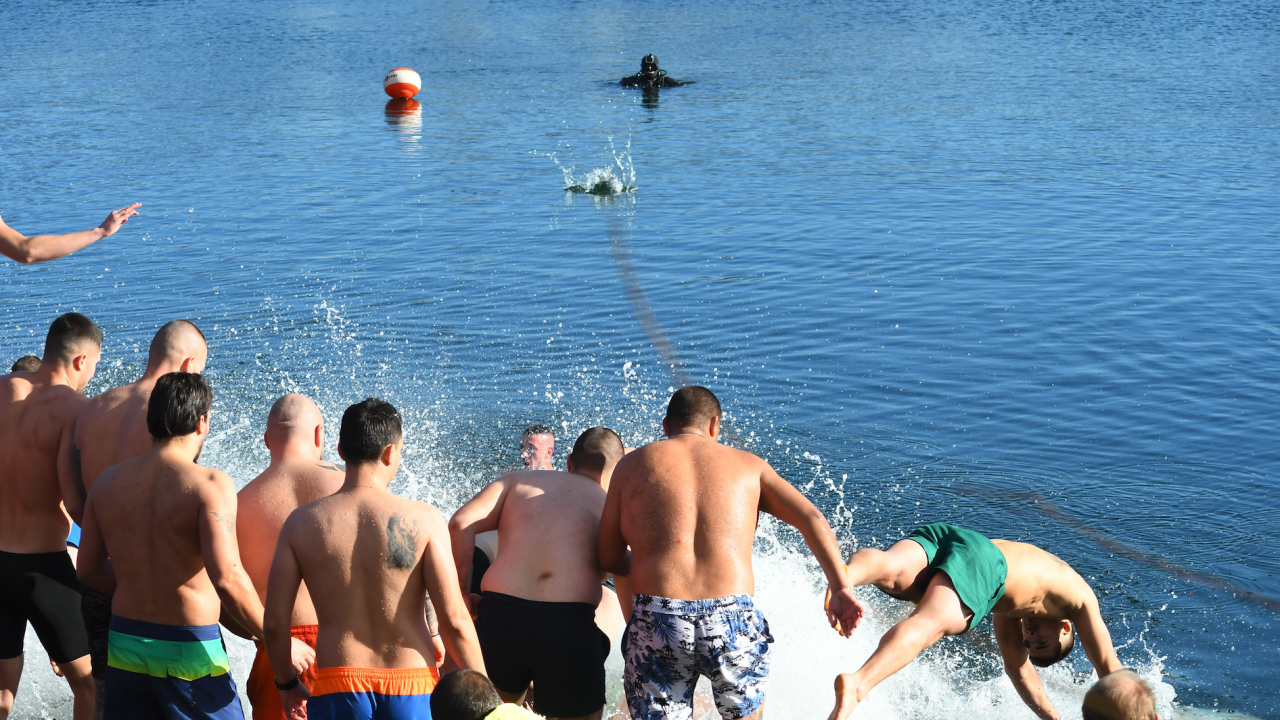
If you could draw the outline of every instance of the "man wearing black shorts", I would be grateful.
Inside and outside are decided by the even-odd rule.
[[[50,658],[64,674],[74,695],[74,720],[91,720],[94,701],[87,636],[80,612],[80,585],[65,543],[71,526],[66,513],[79,520],[84,500],[69,469],[74,421],[86,401],[82,391],[94,374],[101,352],[102,333],[89,318],[74,312],[59,317],[50,327],[40,368],[34,371],[0,376],[0,720],[8,717],[21,676],[26,625],[30,621]]]
[[[477,533],[501,529],[502,549],[482,580],[477,629],[488,675],[505,703],[522,703],[531,681],[534,685],[534,710],[550,718],[599,720],[605,699],[605,663],[611,640],[596,626],[595,615],[603,593],[601,583],[605,576],[597,561],[596,540],[607,487],[614,466],[623,454],[623,445],[616,433],[606,428],[590,428],[580,436],[567,460],[569,472],[527,471],[508,474],[491,483],[453,516],[449,526],[463,593],[470,589],[471,559]]]

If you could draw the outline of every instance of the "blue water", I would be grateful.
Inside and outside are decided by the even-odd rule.
[[[52,265],[0,271],[0,362],[38,349],[49,320],[71,308],[93,316],[107,333],[103,365],[90,393],[137,377],[153,330],[171,317],[195,318],[209,336],[216,411],[207,461],[245,482],[267,463],[259,438],[269,401],[288,388],[316,395],[334,425],[345,404],[375,392],[400,405],[411,423],[401,490],[449,508],[515,458],[514,437],[531,421],[556,425],[563,450],[582,427],[609,423],[632,445],[654,438],[672,377],[653,347],[665,335],[689,378],[714,388],[728,407],[731,441],[762,454],[825,509],[845,546],[887,544],[923,521],[945,520],[1051,548],[1093,583],[1124,660],[1160,677],[1177,706],[1280,718],[1280,613],[1280,525],[1275,508],[1280,340],[1275,279],[1280,271],[1280,7],[1272,2],[761,2],[477,2],[5,0],[0,18],[0,215],[27,234],[88,228],[128,201],[145,204],[118,235]],[[990,653],[967,653],[958,639],[942,644],[930,683],[959,687],[969,700],[945,710],[903,693],[901,718],[993,713],[962,679],[972,673],[1000,682]],[[614,84],[649,51],[687,85],[649,99]],[[416,68],[425,79],[418,114],[397,115],[378,83],[396,65]],[[861,649],[778,682],[825,698],[834,673],[857,668]],[[636,187],[611,199],[564,191],[594,172]],[[1087,663],[1081,655],[1062,687],[1083,688]],[[660,328],[637,321],[637,286]],[[998,716],[1030,717],[1006,702]]]

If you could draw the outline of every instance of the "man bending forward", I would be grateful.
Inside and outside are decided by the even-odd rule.
[[[845,719],[876,685],[911,662],[922,651],[945,636],[963,634],[977,625],[989,613],[994,613],[994,631],[1007,673],[1025,703],[1042,719],[1058,719],[1034,668],[1056,664],[1071,652],[1077,631],[1089,659],[1101,678],[1121,668],[1092,589],[1074,570],[1056,556],[1029,544],[989,539],[975,532],[943,524],[921,527],[885,551],[865,548],[855,552],[848,565],[849,578],[855,586],[872,584],[888,595],[918,604],[914,613],[883,636],[876,651],[856,673],[839,675],[836,680],[836,705],[829,720]]]
[[[293,511],[281,530],[267,592],[266,645],[286,716],[316,720],[395,720],[430,717],[430,694],[438,679],[436,654],[427,620],[426,596],[439,612],[444,645],[462,668],[485,670],[469,612],[458,587],[445,518],[428,504],[398,497],[386,489],[398,470],[403,444],[400,415],[389,403],[371,398],[347,408],[342,419],[338,450],[346,464],[345,481],[338,492]],[[318,620],[316,655],[318,667],[312,691],[302,685],[289,661],[290,628],[299,588],[305,580]]]
[[[759,512],[765,511],[800,530],[827,577],[833,597],[828,610],[829,620],[851,626],[856,608],[834,535],[822,513],[760,458],[719,444],[721,409],[718,401],[708,389],[690,385],[673,394],[662,426],[668,437],[627,454],[614,470],[600,527],[598,550],[603,569],[630,577],[635,606],[621,646],[625,661],[624,688],[633,720],[657,717],[691,719],[694,688],[699,674],[709,676],[719,713],[727,720],[760,716],[769,668],[769,646],[773,641],[766,620],[753,604],[754,581],[751,556]]]
[[[597,538],[610,475],[623,453],[623,443],[614,431],[599,427],[582,432],[566,462],[570,472],[532,471],[511,473],[493,482],[455,513],[450,524],[455,559],[460,569],[460,587],[470,589],[470,559],[476,533],[500,530],[503,549],[484,577],[477,628],[490,678],[505,702],[521,704],[531,680],[535,685],[534,710],[550,718],[599,718],[605,701],[605,662],[611,641],[595,624],[596,609],[602,598],[603,573],[597,559]]]

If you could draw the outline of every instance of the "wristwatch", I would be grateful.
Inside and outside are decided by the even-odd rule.
[[[278,689],[282,691],[290,691],[296,687],[299,683],[299,678],[296,674],[293,679],[284,683],[279,682],[273,678],[273,682]]]

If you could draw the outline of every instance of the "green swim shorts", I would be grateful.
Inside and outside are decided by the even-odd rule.
[[[907,538],[919,544],[926,552],[929,568],[946,572],[962,602],[973,614],[966,632],[981,622],[1004,594],[1008,566],[1003,553],[987,538],[973,531],[939,523],[924,526],[913,531]]]

